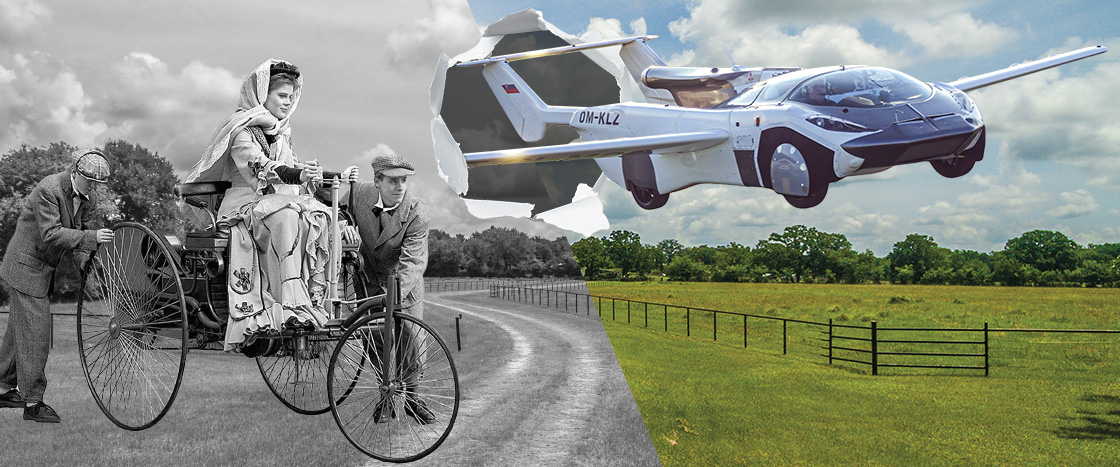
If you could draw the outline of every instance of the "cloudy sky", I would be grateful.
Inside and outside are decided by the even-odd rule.
[[[80,146],[99,145],[110,139],[123,139],[141,144],[167,158],[182,177],[197,160],[220,121],[235,110],[241,81],[260,63],[272,57],[293,62],[304,72],[305,86],[298,110],[292,116],[294,148],[301,159],[316,159],[338,170],[352,163],[367,167],[370,155],[392,150],[408,158],[419,170],[414,187],[433,209],[435,227],[455,233],[469,233],[494,225],[517,227],[534,235],[559,236],[564,232],[543,222],[507,219],[484,221],[472,218],[448,186],[438,177],[432,151],[428,92],[440,52],[459,53],[474,45],[481,35],[465,0],[431,0],[415,2],[332,1],[330,6],[294,1],[187,1],[177,2],[0,0],[0,155],[24,144],[38,146],[61,140]]]
[[[834,185],[823,204],[807,211],[791,208],[779,195],[759,189],[705,185],[674,193],[665,208],[650,212],[640,210],[623,189],[610,185],[601,193],[612,227],[636,230],[647,244],[671,237],[691,245],[736,242],[749,245],[791,224],[803,224],[846,235],[857,249],[871,249],[881,256],[909,233],[930,234],[941,246],[989,251],[1002,248],[1005,241],[1031,229],[1057,229],[1080,243],[1120,242],[1120,32],[1120,5],[1115,2],[836,1],[776,2],[757,0],[548,2],[493,0],[470,2],[477,22],[487,24],[529,6],[541,10],[546,20],[569,33],[586,37],[647,33],[661,36],[649,44],[671,65],[728,66],[728,53],[742,66],[811,66],[862,64],[894,67],[924,81],[950,81],[1088,45],[1106,45],[1111,51],[1095,58],[972,92],[988,123],[988,148],[984,160],[966,177],[952,180],[940,178],[927,163],[897,168],[881,174],[856,178]]]
[[[671,65],[727,66],[729,52],[737,64],[804,67],[845,63],[891,66],[926,81],[948,81],[1087,45],[1107,45],[1109,54],[974,92],[990,130],[986,158],[964,179],[943,180],[927,165],[914,165],[835,185],[822,205],[809,210],[793,210],[780,196],[760,189],[702,186],[674,194],[665,209],[642,212],[625,191],[609,184],[601,195],[613,228],[634,229],[648,244],[670,236],[690,245],[736,242],[749,245],[793,223],[847,235],[856,248],[884,254],[908,233],[931,234],[942,246],[988,251],[1029,229],[1058,229],[1081,243],[1120,242],[1120,85],[1120,6],[1114,2],[1006,2],[830,1],[826,2],[706,1],[488,1],[428,0],[416,2],[333,2],[328,6],[296,1],[199,1],[168,2],[0,0],[0,154],[24,144],[36,146],[59,140],[85,146],[116,137],[141,144],[168,158],[182,175],[195,162],[217,124],[235,108],[240,80],[266,58],[282,58],[298,64],[305,74],[305,90],[293,119],[293,141],[300,156],[340,168],[387,149],[404,155],[419,167],[416,190],[434,208],[437,228],[465,234],[497,223],[552,237],[562,232],[539,222],[505,219],[482,221],[469,217],[462,204],[437,176],[432,150],[428,91],[440,52],[453,56],[475,45],[483,26],[524,8],[541,9],[545,19],[567,32],[588,37],[643,32],[662,36],[650,44]]]

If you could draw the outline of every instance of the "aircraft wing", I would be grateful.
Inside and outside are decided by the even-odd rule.
[[[668,149],[672,152],[689,152],[708,148],[727,141],[730,133],[724,130],[709,130],[707,131],[679,133],[651,136],[631,137],[597,141],[574,142],[562,145],[544,146],[464,154],[468,167],[538,162],[562,161],[616,156],[634,152],[664,149]]]
[[[1034,61],[1013,65],[1008,68],[972,77],[964,78],[946,84],[965,92],[994,84],[1078,60],[1106,52],[1107,48],[1103,46],[1096,46],[1083,48],[1075,51],[1052,55],[1046,58]]]

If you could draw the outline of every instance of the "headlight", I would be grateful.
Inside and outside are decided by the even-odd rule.
[[[819,115],[805,119],[810,123],[829,131],[854,132],[867,132],[873,130],[858,124],[838,118],[827,116]]]
[[[950,93],[954,99],[965,113],[971,113],[974,107],[974,105],[970,98],[965,94],[958,90],[954,90]]]

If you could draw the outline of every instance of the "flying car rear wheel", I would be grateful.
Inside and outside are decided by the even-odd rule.
[[[955,156],[949,159],[933,160],[930,162],[934,169],[942,176],[948,178],[956,178],[968,174],[974,166],[976,162],[972,157],[966,156]]]
[[[88,384],[95,401],[108,418],[119,427],[135,431],[151,427],[167,413],[178,392],[184,371],[187,352],[187,305],[175,261],[164,241],[143,225],[125,222],[114,227],[114,240],[101,244],[90,259],[83,274],[83,292],[78,301],[77,328],[81,363],[84,367]]]
[[[784,195],[785,199],[794,207],[802,209],[812,208],[820,204],[826,196],[828,189],[828,184],[821,185],[821,187],[811,191],[807,196],[800,197],[789,195]]]
[[[639,186],[633,186],[631,192],[634,199],[641,208],[648,210],[656,209],[664,206],[669,198],[669,194],[659,194],[656,190]]]

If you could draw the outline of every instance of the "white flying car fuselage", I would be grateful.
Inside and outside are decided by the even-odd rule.
[[[548,125],[568,125],[581,136],[570,144],[464,154],[468,167],[487,165],[594,158],[608,178],[631,192],[638,205],[649,210],[663,206],[672,192],[703,183],[769,188],[785,197],[794,207],[807,208],[821,203],[831,183],[850,176],[876,173],[901,164],[929,162],[942,177],[964,176],[984,156],[985,128],[981,112],[964,92],[1105,52],[1106,47],[1091,47],[948,83],[924,83],[893,69],[862,66],[838,66],[807,69],[789,68],[687,68],[666,66],[645,43],[654,36],[640,36],[461,62],[456,66],[483,66],[483,76],[522,140],[539,141]],[[543,102],[506,62],[616,45],[621,45],[621,57],[648,101],[585,107],[550,106]]]

